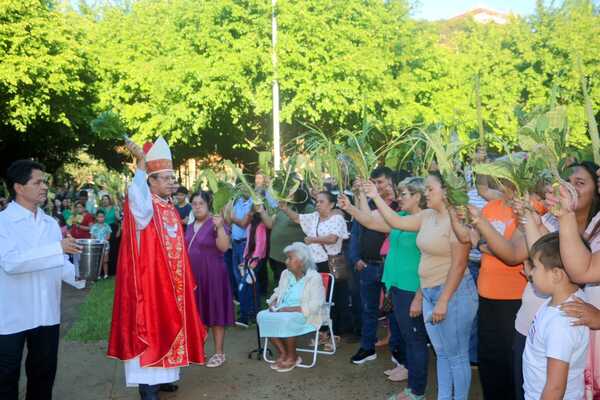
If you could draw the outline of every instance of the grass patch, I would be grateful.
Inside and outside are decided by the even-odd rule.
[[[107,340],[111,324],[115,279],[112,279],[96,281],[87,296],[84,303],[80,306],[78,318],[66,335],[66,339],[71,341],[88,342]],[[267,297],[271,295],[277,283],[273,279],[273,274],[271,268],[267,265],[263,266],[267,268],[269,280],[269,289],[267,292]],[[259,309],[264,309],[267,307],[263,299],[259,299]],[[235,315],[239,315],[239,306],[236,306]]]
[[[107,340],[108,338],[112,316],[112,310],[115,282],[114,278],[106,280],[100,280],[95,283],[89,293],[84,303],[80,306],[78,319],[77,320],[66,335],[66,340],[85,342]]]

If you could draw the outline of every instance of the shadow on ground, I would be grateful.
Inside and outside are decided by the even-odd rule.
[[[352,365],[348,360],[356,350],[357,344],[342,343],[336,355],[319,357],[316,367],[309,369],[297,369],[288,373],[278,373],[270,369],[265,362],[247,358],[248,351],[256,347],[255,329],[229,328],[226,337],[227,363],[222,368],[211,369],[200,366],[192,366],[184,369],[177,394],[163,394],[162,400],[240,400],[257,399],[322,400],[386,399],[391,395],[404,389],[406,382],[395,383],[386,379],[382,371],[392,366],[388,349],[378,351],[378,359],[361,366]],[[83,344],[62,339],[59,355],[59,364],[54,393],[55,400],[79,400],[138,399],[137,389],[125,387],[122,363],[105,357],[106,341]],[[76,318],[79,306],[87,293],[64,286],[63,291],[63,313],[62,336],[66,333]],[[435,399],[435,368],[433,354],[431,357],[427,399]],[[477,373],[475,369],[470,399],[482,399]],[[213,350],[212,340],[208,340],[206,348],[209,357]]]

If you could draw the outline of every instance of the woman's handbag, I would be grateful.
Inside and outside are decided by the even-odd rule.
[[[334,275],[336,281],[346,280],[349,276],[349,270],[346,264],[346,260],[345,256],[341,253],[336,255],[330,255],[327,251],[326,247],[322,243],[321,246],[328,257],[328,266],[330,273]],[[315,231],[315,237],[319,237],[318,230],[320,219],[316,226]]]
[[[328,265],[330,273],[332,273],[337,281],[348,280],[349,270],[346,263],[346,257],[341,253],[337,255],[328,255]],[[326,253],[327,252],[324,246],[323,247]]]

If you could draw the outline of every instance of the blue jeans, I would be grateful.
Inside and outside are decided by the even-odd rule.
[[[469,342],[472,326],[478,307],[478,297],[475,285],[470,274],[465,275],[448,303],[446,317],[441,323],[433,324],[430,320],[435,306],[444,289],[443,285],[422,289],[423,297],[423,313],[426,329],[437,356],[438,400],[464,400],[468,398],[471,381],[471,370],[469,360]]]
[[[227,269],[230,282],[230,284],[235,299],[238,300],[238,293],[235,275],[233,269],[233,258],[232,260],[233,254],[232,249],[228,249],[224,254],[224,259]]]
[[[381,290],[383,286],[381,280],[383,269],[383,263],[368,263],[366,267],[360,272],[360,295],[362,302],[362,322],[360,347],[366,350],[374,350],[377,339],[377,333]],[[402,340],[397,323],[394,327],[394,322],[390,321],[391,338],[390,339],[390,348],[395,351],[394,347],[402,349],[404,345],[400,344]]]
[[[246,239],[241,240],[232,240],[232,268],[233,276],[235,280],[235,285],[232,287],[234,288],[238,288],[241,278],[239,269],[239,265],[244,263],[244,252],[246,244]],[[234,289],[234,293],[236,290]]]
[[[347,263],[351,269],[351,275],[352,279],[350,283],[351,287],[351,297],[352,327],[352,332],[358,336],[361,336],[362,322],[362,302],[360,288],[360,272],[355,271],[354,265],[350,265],[350,263]]]
[[[428,361],[429,356],[427,343],[428,339],[422,315],[412,319],[409,314],[410,306],[415,296],[415,293],[392,287],[390,291],[394,309],[394,314],[398,323],[403,338],[405,343],[406,353],[406,362],[405,366],[408,370],[408,387],[414,395],[420,396],[424,395],[427,383]]]
[[[478,352],[478,316],[476,313],[473,323],[471,331],[470,341],[469,356],[471,363],[479,363]],[[468,266],[470,272],[474,282],[477,287],[477,283],[480,267],[480,262],[476,261],[469,261]]]
[[[396,352],[398,357],[401,357],[397,361],[401,363],[402,365],[406,365],[406,351],[405,353],[406,344],[399,325],[400,324],[394,312],[390,312],[387,316],[389,326],[390,334],[389,345],[390,351]]]
[[[258,280],[258,275],[261,269],[264,268],[266,261],[262,260],[254,270],[254,277],[256,288],[256,302],[255,304],[254,291],[252,283],[248,283],[245,279],[246,275],[242,276],[241,282],[238,287],[239,293],[238,292],[240,307],[240,321],[246,323],[250,322],[250,318],[255,318],[258,311],[257,308],[257,303],[260,303],[260,284]]]

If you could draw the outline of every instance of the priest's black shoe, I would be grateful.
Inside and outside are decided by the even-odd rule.
[[[178,386],[176,384],[168,383],[166,384],[161,384],[159,388],[160,391],[165,392],[174,392],[178,390]]]
[[[143,400],[159,400],[158,392],[159,390],[159,385],[140,384],[139,387],[140,399]]]

